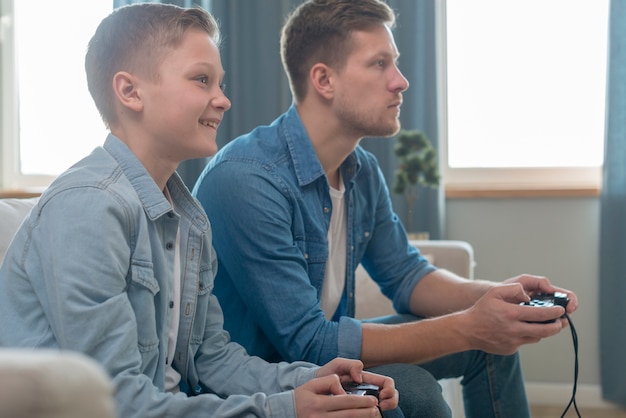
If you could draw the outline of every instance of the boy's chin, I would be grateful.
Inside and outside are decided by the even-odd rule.
[[[205,140],[205,141],[202,145],[201,149],[198,149],[196,154],[191,158],[205,158],[213,156],[218,151],[218,147],[215,138]]]

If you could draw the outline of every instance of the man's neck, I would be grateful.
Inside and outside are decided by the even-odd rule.
[[[331,114],[323,109],[309,107],[305,104],[296,106],[305,129],[308,134],[314,148],[317,156],[325,172],[330,185],[335,188],[339,189],[340,175],[339,170],[342,164],[345,160],[354,150],[358,144],[361,138],[348,136],[342,129],[338,120]]]

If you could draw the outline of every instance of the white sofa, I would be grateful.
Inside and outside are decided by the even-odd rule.
[[[80,353],[65,351],[0,348],[0,418],[112,418],[116,417],[112,384],[107,374],[95,361]],[[0,264],[14,233],[37,199],[0,199]]]
[[[472,245],[464,241],[440,240],[428,240],[426,241],[411,241],[430,262],[439,267],[446,269],[466,278],[473,279],[475,263]],[[378,286],[369,276],[362,266],[359,266],[356,273],[356,317],[360,319],[389,315],[395,313],[391,301],[382,294]],[[439,381],[442,387],[444,397],[450,406],[453,418],[465,418],[460,379],[444,379]]]

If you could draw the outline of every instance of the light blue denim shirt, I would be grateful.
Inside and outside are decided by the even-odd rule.
[[[104,145],[59,177],[46,191],[18,231],[0,268],[0,347],[55,348],[83,352],[100,362],[113,378],[118,415],[125,418],[153,416],[218,417],[252,416],[271,417],[295,417],[295,406],[292,389],[311,379],[318,369],[308,364],[269,364],[257,357],[248,356],[240,345],[229,342],[229,336],[223,329],[222,311],[213,291],[217,262],[211,244],[211,230],[206,215],[175,173],[166,184],[175,205],[175,211],[144,168],[123,142],[110,134]],[[189,397],[184,393],[164,393],[166,352],[173,294],[173,269],[176,234],[179,227],[182,277],[180,324],[173,366],[182,376],[182,387],[191,388]]]
[[[375,157],[358,146],[341,167],[346,190],[345,199],[347,218],[347,261],[345,294],[333,320],[326,320],[319,304],[328,253],[327,235],[332,209],[327,179],[295,107],[293,106],[269,126],[260,127],[228,144],[212,159],[192,191],[203,205],[213,225],[213,242],[220,262],[215,291],[225,311],[225,327],[250,353],[271,360],[303,360],[322,364],[337,356],[359,359],[362,335],[361,322],[353,318],[355,310],[355,270],[360,262],[393,302],[397,312],[408,312],[411,291],[420,279],[435,268],[408,243],[405,231],[392,209],[388,189]]]

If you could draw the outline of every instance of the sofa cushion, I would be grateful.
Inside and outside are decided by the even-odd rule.
[[[57,418],[115,418],[114,390],[112,382],[103,368],[92,359],[80,353],[67,351],[16,349],[0,348],[0,417]]]
[[[0,262],[3,258],[7,248],[13,236],[25,217],[38,200],[38,198],[6,198],[4,199],[0,199]]]

